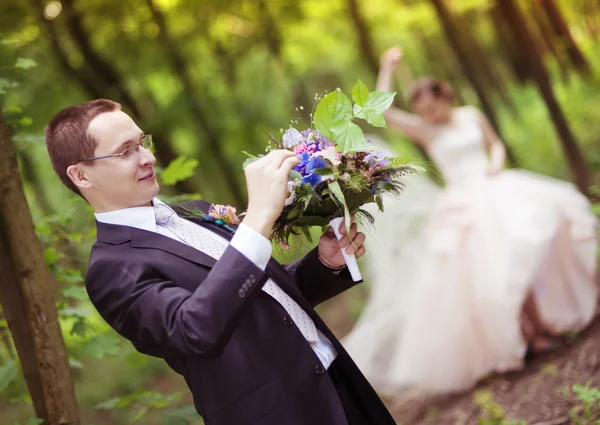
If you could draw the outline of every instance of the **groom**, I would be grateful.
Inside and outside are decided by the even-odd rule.
[[[114,101],[100,99],[76,105],[60,111],[46,127],[46,143],[53,167],[64,184],[87,201],[94,208],[97,225],[97,241],[92,248],[86,279],[86,287],[91,300],[103,318],[141,352],[164,359],[172,369],[184,377],[193,395],[195,406],[207,425],[332,425],[395,424],[376,394],[339,342],[312,308],[351,287],[340,248],[353,243],[347,250],[359,256],[364,254],[364,234],[356,232],[356,225],[339,243],[331,230],[321,237],[318,247],[299,261],[283,266],[271,258],[270,232],[284,205],[288,172],[299,162],[292,152],[274,151],[247,167],[246,174],[249,202],[246,215],[233,236],[228,230],[198,218],[183,219],[171,208],[156,198],[159,189],[154,170],[155,158],[148,149],[152,141]],[[210,204],[198,200],[195,206],[206,212]]]

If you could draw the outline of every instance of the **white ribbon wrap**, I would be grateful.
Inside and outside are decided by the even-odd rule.
[[[357,260],[354,254],[349,255],[345,252],[347,247],[341,250],[352,278],[354,282],[362,281],[362,276],[357,263]],[[333,229],[338,240],[341,240],[343,236],[339,231],[339,228],[344,221],[344,217],[339,217],[331,220],[329,224]]]

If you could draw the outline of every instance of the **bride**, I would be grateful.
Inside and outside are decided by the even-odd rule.
[[[599,290],[595,284],[596,250],[595,218],[589,211],[589,202],[571,184],[522,170],[504,170],[505,152],[503,145],[486,118],[474,106],[451,108],[453,92],[447,83],[427,77],[416,84],[411,97],[413,114],[394,107],[385,112],[389,126],[403,133],[426,151],[444,176],[446,185],[441,192],[424,185],[428,194],[436,194],[429,210],[415,215],[427,218],[423,230],[407,239],[403,215],[419,191],[413,188],[409,198],[398,201],[388,200],[385,212],[376,221],[375,245],[369,246],[374,285],[367,307],[353,330],[344,340],[345,346],[365,374],[380,391],[393,392],[409,388],[432,393],[447,393],[467,390],[487,375],[521,369],[526,352],[543,352],[557,348],[565,332],[581,330],[593,319]],[[390,91],[393,72],[401,60],[403,51],[395,47],[384,54],[377,83],[377,91]]]

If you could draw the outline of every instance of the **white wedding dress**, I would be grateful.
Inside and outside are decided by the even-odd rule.
[[[376,214],[375,233],[367,231],[367,271],[372,287],[368,304],[353,330],[343,340],[345,347],[374,386],[380,391],[391,392],[412,388],[431,393],[446,393],[467,390],[490,373],[516,370],[522,367],[526,346],[521,333],[520,315],[526,295],[533,290],[540,314],[550,330],[558,332],[584,329],[594,315],[598,294],[595,278],[597,252],[596,219],[590,212],[588,200],[569,183],[521,170],[506,170],[494,176],[486,175],[489,162],[474,107],[454,109],[450,124],[430,128],[428,135],[429,154],[445,177],[446,187],[440,190],[423,178],[409,180],[406,195],[399,200],[386,199],[384,213]]]

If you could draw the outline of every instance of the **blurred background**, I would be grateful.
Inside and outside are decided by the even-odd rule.
[[[457,90],[459,104],[475,104],[488,116],[509,148],[511,165],[574,182],[594,199],[600,170],[600,3],[596,0],[228,0],[3,0],[0,4],[0,102],[18,157],[21,177],[38,235],[44,245],[44,259],[58,283],[57,300],[60,323],[67,346],[83,424],[200,424],[183,381],[160,361],[139,355],[97,317],[82,286],[89,250],[96,232],[91,208],[63,187],[52,171],[44,145],[43,127],[59,109],[93,98],[107,98],[120,102],[143,130],[153,134],[163,194],[174,200],[189,195],[244,208],[246,193],[241,165],[246,156],[241,151],[263,152],[270,132],[277,135],[294,120],[309,122],[316,96],[339,87],[348,93],[358,77],[373,90],[382,51],[399,44],[413,76],[433,75],[448,80]],[[25,423],[35,415],[6,322],[0,315],[0,423]],[[359,313],[369,288],[356,288],[320,310],[339,337],[348,332]],[[399,135],[384,129],[378,135],[392,145],[399,155],[420,159],[422,153]],[[407,88],[400,85],[396,103],[405,107]],[[285,262],[298,253],[294,251],[277,255]]]

